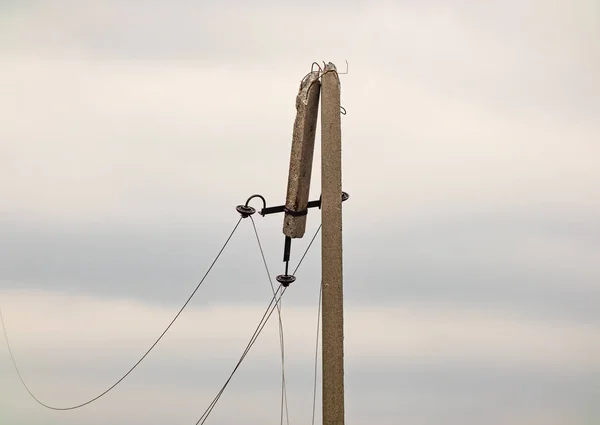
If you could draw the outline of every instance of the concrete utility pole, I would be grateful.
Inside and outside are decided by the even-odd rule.
[[[323,425],[344,425],[344,368],[343,299],[342,232],[342,188],[341,149],[340,82],[335,65],[328,63],[325,68],[322,77],[321,117],[322,159],[322,199],[321,203],[322,215],[322,376],[323,383],[322,396],[322,405]]]
[[[323,425],[344,425],[344,362],[342,252],[342,202],[349,197],[342,191],[340,83],[338,73],[334,64],[330,63],[318,71],[312,71],[302,80],[296,99],[296,119],[294,125],[286,202],[283,206],[267,207],[265,199],[260,195],[252,195],[244,205],[239,205],[235,208],[244,218],[254,214],[255,210],[248,203],[255,197],[262,199],[263,205],[260,215],[265,215],[284,212],[283,232],[285,236],[284,255],[285,273],[275,278],[282,286],[287,287],[297,279],[288,273],[292,239],[304,237],[306,218],[309,208],[320,207],[322,216],[322,320],[323,397],[322,402]],[[322,176],[322,192],[320,201],[308,201],[320,94],[321,98]]]

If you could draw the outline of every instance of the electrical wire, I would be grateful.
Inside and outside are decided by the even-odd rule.
[[[283,287],[280,284],[270,302],[245,349],[233,370],[217,394],[211,402],[208,407],[196,423],[196,425],[203,425],[218,402],[232,378],[256,341],[276,307],[285,292],[287,288],[280,289]],[[277,298],[277,294],[281,289],[281,294]]]
[[[312,420],[311,424],[314,425],[315,418],[316,404],[317,381],[318,373],[318,361],[319,339],[321,312],[322,286],[322,282],[321,281],[320,288],[318,306],[317,321],[316,340],[315,347],[314,370],[313,400],[312,413]],[[310,242],[299,263],[294,272],[299,268],[307,253],[316,238],[322,227],[322,223],[317,229]]]
[[[283,285],[279,285],[273,297],[261,319],[244,351],[230,375],[202,415],[198,420],[195,425],[203,425],[206,421],[221,397],[236,372],[260,334],[276,307],[280,302],[283,295],[287,289],[287,287],[281,289]],[[295,275],[307,254],[321,228],[320,225],[307,247],[293,273]],[[281,293],[278,299],[276,295],[281,290],[281,292]]]
[[[280,425],[283,425],[284,417],[284,409],[285,411],[286,423],[289,425],[289,413],[287,395],[285,371],[285,347],[283,323],[281,313],[282,306],[280,300],[276,305],[278,313],[279,335],[280,339],[281,361],[281,398]],[[251,215],[250,217],[258,245],[269,282],[274,296],[276,293],[266,259],[262,246],[255,222]]]
[[[317,321],[316,338],[315,347],[314,370],[314,377],[313,396],[312,415],[312,419],[311,424],[314,425],[315,421],[316,401],[317,386],[318,368],[319,339],[320,327],[321,312],[322,298],[322,282],[321,282],[319,294]]]
[[[58,407],[49,405],[42,402],[35,396],[26,383],[19,369],[10,345],[9,340],[1,310],[0,311],[0,320],[2,327],[4,336],[12,363],[17,374],[22,384],[31,397],[40,405],[48,409],[60,411],[73,410],[88,405],[102,397],[112,390],[126,378],[147,356],[154,348],[167,332],[178,318],[194,296],[218,260],[236,231],[242,219],[240,218],[229,235],[222,247],[204,275],[191,294],[175,316],[160,335],[150,347],[134,365],[119,379],[112,385],[104,391],[95,397],[83,403],[72,406],[64,407]]]
[[[316,238],[322,227],[322,224],[320,224],[312,238],[302,256],[300,260],[293,273],[294,276],[305,258],[308,252]]]

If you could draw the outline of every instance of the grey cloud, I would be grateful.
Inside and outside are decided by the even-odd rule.
[[[520,314],[547,317],[575,318],[596,323],[599,319],[597,307],[600,295],[597,284],[600,274],[596,259],[600,253],[598,227],[592,222],[575,222],[571,219],[533,217],[523,214],[519,216],[473,216],[462,220],[438,219],[413,224],[412,229],[405,226],[384,236],[364,236],[348,242],[347,255],[357,259],[347,262],[347,296],[351,298],[395,301],[447,302],[487,308],[498,308]],[[564,252],[540,252],[544,244],[577,247],[569,256]],[[526,249],[531,240],[537,241],[541,237],[542,242]]]
[[[556,345],[552,333],[552,325],[540,322],[532,327],[526,322],[504,322],[500,315],[500,323],[491,323],[490,333],[497,332],[499,324],[507,333],[521,325],[530,329],[522,335],[495,335],[512,347],[501,348],[511,359],[496,355],[494,347],[476,347],[476,357],[463,355],[484,342],[476,326],[464,335],[464,318],[454,321],[447,330],[464,339],[467,335],[467,345],[462,347],[441,335],[439,349],[429,353],[428,345],[420,346],[424,356],[404,355],[401,341],[411,339],[424,342],[421,335],[408,335],[407,329],[395,335],[398,329],[378,330],[379,339],[369,339],[374,329],[362,329],[362,337],[373,344],[374,354],[351,343],[346,351],[348,416],[357,419],[380,416],[384,423],[392,423],[400,412],[416,423],[434,424],[444,417],[451,423],[460,423],[467,414],[494,417],[503,412],[512,424],[524,415],[532,415],[544,411],[567,418],[559,423],[584,423],[584,416],[593,413],[599,369],[596,355],[579,352],[588,345],[594,350],[591,332],[578,334],[574,326],[559,330],[555,338],[575,345],[549,357],[541,355],[543,350]],[[133,418],[158,425],[168,413],[182,421],[190,421],[187,416],[197,417],[228,375],[246,341],[236,339],[235,346],[207,338],[194,338],[197,326],[191,325],[181,334],[169,335],[133,374],[110,395],[88,408],[62,416],[41,415],[30,418],[33,423],[80,423],[91,418],[118,423]],[[73,330],[90,334],[84,342],[63,328],[52,334],[35,326],[35,321],[50,316],[50,328],[64,320],[63,312],[54,311],[39,314],[29,323],[22,321],[13,325],[26,331],[26,335],[16,339],[13,346],[24,374],[38,394],[48,401],[58,403],[81,399],[106,387],[138,357],[134,352],[142,337],[124,344],[118,339],[131,333],[112,317],[113,329],[106,326],[96,335],[83,318],[72,326]],[[212,420],[226,422],[233,420],[230,406],[236,406],[235,413],[251,418],[250,423],[258,423],[268,415],[263,409],[276,409],[279,366],[275,327],[271,327],[269,335],[263,334],[227,391]],[[312,378],[312,357],[295,352],[303,337],[288,333],[287,374],[293,419],[306,414],[310,401]],[[8,413],[20,406],[33,406],[24,391],[15,391],[19,384],[4,349],[0,355],[0,373],[7,378],[0,381],[0,403],[9,403]],[[19,314],[19,304],[36,313],[42,305],[58,306],[65,305],[60,297],[51,302],[42,298],[17,293],[10,317]],[[141,314],[138,333],[146,333],[155,314],[166,314],[137,304],[121,311],[126,314]],[[90,318],[112,305],[89,299],[84,315]],[[390,337],[399,342],[401,355],[395,358],[383,352]],[[213,326],[228,335],[236,335],[236,327],[221,328],[215,323],[201,323],[198,327]],[[547,335],[535,342],[523,341],[532,332]],[[586,364],[570,365],[574,361],[585,361]],[[28,411],[23,409],[21,417],[29,417]],[[523,356],[512,352],[521,348]],[[349,332],[348,340],[357,337]],[[223,358],[214,357],[220,350]],[[46,339],[39,343],[40,334]]]
[[[425,219],[391,232],[348,225],[345,243],[346,296],[349,303],[390,304],[416,301],[454,304],[480,308],[504,309],[518,314],[597,322],[600,318],[596,307],[600,299],[597,283],[600,273],[596,259],[600,252],[600,235],[594,223],[566,217],[544,218],[524,213],[504,217],[477,215],[460,219]],[[135,233],[125,228],[91,232],[87,230],[38,233],[26,228],[3,229],[3,248],[0,262],[5,288],[24,288],[47,289],[106,297],[125,297],[159,303],[180,304],[205,272],[227,235],[230,225],[203,231],[146,230]],[[271,294],[250,223],[242,222],[240,229],[198,293],[195,302],[201,305],[223,302],[266,302]],[[294,304],[314,303],[318,284],[320,239],[317,240],[287,297]],[[280,219],[257,218],[259,226],[272,277],[283,272]],[[306,239],[293,244],[292,266],[298,260],[312,233],[309,229]],[[550,246],[550,252],[542,252],[546,243]]]
[[[412,423],[433,424],[443,419],[452,424],[464,423],[467,418],[477,417],[493,424],[503,416],[513,424],[520,416],[542,411],[550,412],[554,415],[570,415],[572,423],[583,423],[597,412],[593,406],[598,394],[595,382],[598,378],[598,371],[592,371],[584,376],[564,374],[559,370],[552,374],[536,372],[524,369],[497,370],[486,365],[451,363],[440,364],[377,365],[372,363],[350,366],[347,370],[347,413],[349,418],[376,417],[391,425],[399,413]],[[230,367],[226,362],[211,362],[211,368],[190,357],[189,361],[165,364],[165,359],[155,363],[151,362],[124,384],[97,406],[78,412],[79,420],[99,420],[113,418],[119,423],[125,423],[125,417],[118,417],[128,403],[132,411],[127,416],[146,420],[148,424],[160,424],[160,416],[171,414],[188,424],[198,417],[222,383]],[[215,410],[214,420],[224,415],[224,424],[233,419],[228,417],[234,405],[238,414],[264,416],[269,413],[258,410],[270,409],[278,413],[277,392],[278,372],[277,363],[270,364],[250,359],[242,367]],[[54,365],[36,373],[38,381],[57,383],[65,391],[52,397],[57,400],[78,395],[105,380],[102,366],[81,371],[65,364],[62,368]],[[288,366],[291,418],[306,417],[310,412],[312,379],[308,364]],[[70,417],[64,414],[47,423],[68,423]],[[21,400],[24,404],[26,395],[21,391],[10,396],[10,400]],[[154,398],[154,394],[162,394],[162,403],[147,403]],[[243,400],[259,402],[253,406],[246,404]],[[44,384],[40,389],[46,391],[52,387]],[[173,403],[178,406],[177,412],[173,411]]]
[[[599,106],[596,100],[599,88],[594,78],[600,65],[593,54],[598,28],[590,18],[594,14],[591,2],[548,6],[541,1],[533,14],[519,2],[506,2],[475,7],[469,3],[424,2],[420,4],[369,2],[334,2],[319,6],[318,32],[314,30],[313,7],[292,8],[285,4],[222,2],[217,5],[185,1],[166,4],[158,2],[105,2],[93,5],[81,3],[61,4],[42,3],[32,15],[46,25],[37,25],[38,43],[46,43],[49,35],[62,34],[55,46],[68,45],[94,57],[122,60],[194,60],[206,65],[227,63],[232,67],[249,64],[267,63],[281,71],[291,66],[292,54],[302,63],[321,58],[314,55],[341,55],[352,62],[355,75],[370,75],[368,63],[376,63],[382,72],[416,82],[424,81],[439,93],[485,103],[494,102],[500,114],[503,108],[516,108],[524,111],[552,107],[574,120],[593,119]],[[16,30],[15,38],[30,40],[31,30]],[[21,21],[27,24],[26,9],[22,9]],[[38,21],[29,19],[30,25],[14,25],[24,29]],[[577,31],[568,28],[577,25]]]
[[[4,229],[1,266],[4,280],[3,287],[18,289],[25,288],[48,289],[107,297],[121,296],[162,303],[180,303],[201,279],[232,229],[237,215],[232,211],[232,224],[218,229],[208,228],[204,231],[145,231],[136,234],[127,229],[111,229],[99,231],[33,233],[30,229]],[[197,297],[207,303],[222,301],[233,302],[264,301],[269,295],[270,289],[250,221],[242,224],[199,292]],[[272,275],[283,273],[283,262],[273,260],[281,257],[283,235],[279,231],[275,234],[263,232],[263,243],[268,255]],[[294,245],[296,263],[308,240]],[[314,264],[316,258],[314,252],[306,261],[305,268],[310,269],[309,262]]]
[[[329,2],[300,9],[283,3],[203,2],[1,2],[0,72],[2,79],[0,142],[0,289],[30,289],[116,300],[126,298],[171,306],[180,305],[203,274],[236,218],[233,207],[255,191],[264,194],[272,206],[283,200],[293,112],[293,95],[305,66],[316,59],[350,60],[350,74],[343,79],[345,187],[353,196],[345,208],[345,292],[348,305],[401,309],[418,304],[544,321],[549,329],[570,323],[573,330],[598,328],[600,232],[597,189],[598,123],[597,1],[569,3],[524,2]],[[364,363],[349,350],[347,378],[348,422],[388,424],[480,423],[521,425],[582,424],[595,420],[598,370],[591,365],[586,375],[581,364],[552,370],[445,359],[437,363],[401,360]],[[174,355],[160,350],[109,399],[68,416],[40,410],[20,390],[4,351],[0,352],[0,424],[192,423],[237,354],[237,350],[202,363],[191,350]],[[267,304],[271,292],[247,221],[193,302],[195,306]],[[46,357],[36,345],[22,360],[39,390],[61,399],[93,392],[129,361],[119,354],[83,358],[83,350]],[[265,423],[267,416],[278,422],[277,357],[250,357],[215,414],[214,423]],[[316,306],[320,265],[318,240],[283,303],[290,306]],[[311,359],[290,357],[289,369],[295,422],[310,420]],[[281,218],[257,218],[272,276],[283,271]],[[306,238],[292,247],[295,262],[308,242]],[[313,195],[317,198],[320,170],[315,165]],[[319,221],[316,214],[309,216],[313,230]],[[349,341],[363,331],[350,328]]]

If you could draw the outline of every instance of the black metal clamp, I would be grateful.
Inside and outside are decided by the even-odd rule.
[[[309,201],[307,205],[307,209],[299,212],[288,210],[285,205],[276,206],[272,207],[266,207],[266,202],[263,196],[255,194],[257,195],[253,195],[247,200],[245,205],[241,205],[236,208],[240,214],[248,214],[247,210],[251,210],[250,215],[257,211],[253,208],[248,206],[249,201],[256,197],[260,198],[263,202],[263,207],[260,211],[259,214],[263,216],[272,214],[285,212],[293,216],[302,216],[308,214],[308,209],[318,207],[320,210],[321,206],[321,197],[319,197],[319,200],[313,201]],[[349,199],[349,194],[345,192],[342,192],[342,201],[345,201]]]
[[[254,194],[248,198],[245,204],[236,206],[237,212],[241,214],[244,219],[255,213],[256,209],[248,205],[253,198],[258,198],[262,200],[263,206],[259,213],[262,216],[277,213],[287,213],[293,216],[303,216],[308,214],[308,209],[318,207],[320,210],[322,201],[321,195],[317,201],[309,201],[305,210],[301,211],[294,211],[290,210],[283,205],[272,207],[267,207],[265,198],[259,194]],[[349,199],[349,194],[345,192],[342,192],[342,202],[343,202]]]

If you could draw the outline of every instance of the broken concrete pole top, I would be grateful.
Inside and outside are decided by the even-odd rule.
[[[300,238],[304,235],[306,226],[306,215],[309,195],[318,111],[320,90],[320,73],[316,71],[308,74],[301,82],[296,99],[296,118],[294,123],[287,192],[285,208],[286,208],[283,227],[283,233],[290,238]]]
[[[332,63],[331,62],[327,64],[323,70],[322,75],[324,75],[330,73],[335,73],[336,75],[337,76],[338,74],[336,66]],[[338,86],[340,85],[339,81],[339,77],[337,77],[337,78],[338,82]]]

